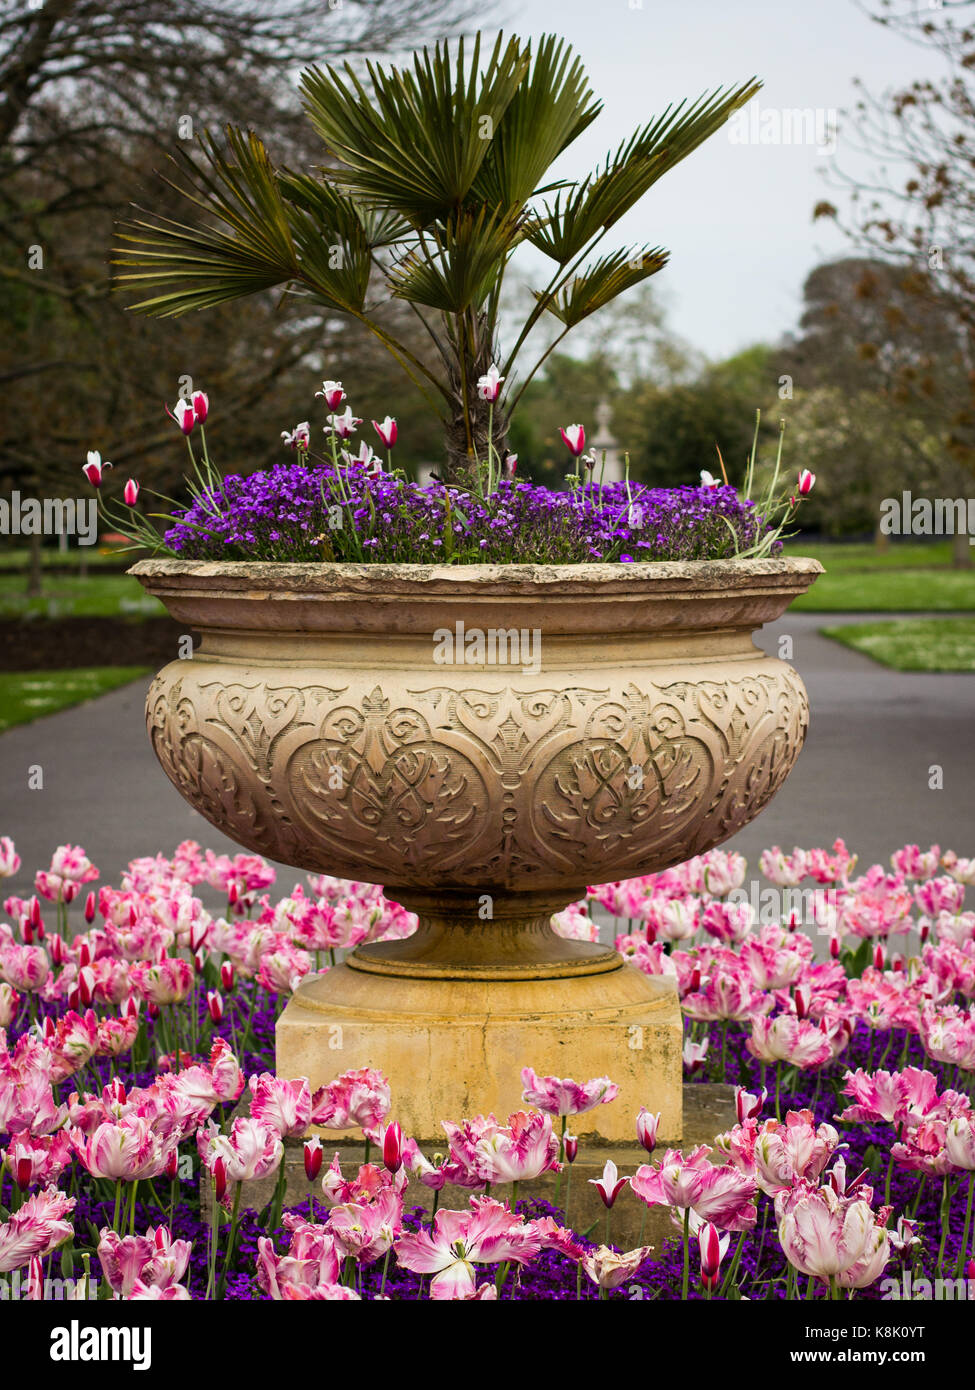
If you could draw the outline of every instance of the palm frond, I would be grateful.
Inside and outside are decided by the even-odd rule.
[[[444,220],[464,203],[492,143],[484,131],[495,132],[528,69],[530,59],[519,40],[511,38],[505,46],[499,34],[485,72],[479,73],[480,37],[476,38],[468,66],[462,39],[453,58],[447,42],[415,54],[413,70],[366,65],[372,91],[368,92],[347,63],[344,79],[335,68],[313,68],[303,74],[300,84],[308,117],[342,167],[331,171],[331,177],[365,202],[396,210],[419,229]]]
[[[362,225],[357,225],[352,204],[332,203],[330,224],[323,225],[319,215],[285,199],[282,181],[257,136],[227,127],[227,155],[206,134],[200,141],[206,165],[200,166],[181,150],[176,158],[188,177],[184,184],[166,181],[204,216],[192,223],[162,217],[125,223],[114,263],[124,269],[116,277],[118,285],[143,289],[167,287],[164,292],[133,304],[133,310],[165,318],[236,299],[273,287],[297,285],[329,307],[344,313],[361,310],[368,282],[369,256]]]
[[[541,37],[531,68],[515,93],[491,139],[489,149],[472,190],[491,206],[519,206],[533,196],[553,161],[598,116],[603,104],[594,98],[582,63],[563,40],[550,36]]]
[[[333,184],[308,174],[298,174],[286,169],[277,175],[286,199],[319,219],[323,226],[344,230],[349,237],[362,235],[370,249],[392,245],[415,235],[413,228],[401,217],[392,211],[366,206],[343,194]]]
[[[668,253],[659,247],[651,250],[619,250],[599,259],[564,286],[556,298],[545,302],[546,298],[541,292],[534,291],[536,299],[569,329],[628,289],[661,270],[669,258]]]
[[[479,212],[460,212],[448,220],[444,229],[433,234],[435,245],[432,250],[427,248],[427,239],[423,238],[423,251],[413,251],[388,273],[393,294],[397,297],[448,313],[461,313],[473,305],[480,307],[512,250],[522,238],[526,229],[525,220],[510,211],[493,212],[483,207]]]
[[[567,265],[601,230],[609,228],[633,207],[654,183],[701,144],[760,89],[761,84],[754,79],[730,91],[720,89],[704,95],[688,107],[686,101],[669,107],[608,157],[604,165],[572,189],[559,192],[553,204],[545,203],[538,230],[529,238],[531,243],[562,265]]]

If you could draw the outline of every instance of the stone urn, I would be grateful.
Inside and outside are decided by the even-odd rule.
[[[805,689],[794,669],[757,649],[751,633],[783,612],[822,570],[817,561],[800,559],[554,566],[452,566],[142,561],[130,572],[202,641],[191,659],[173,661],[155,678],[147,702],[148,735],[167,776],[201,815],[247,849],[296,868],[376,883],[419,917],[419,929],[405,940],[359,946],[342,964],[301,984],[277,1024],[277,1071],[319,1084],[352,1067],[376,1066],[388,1074],[403,1130],[425,1140],[442,1138],[439,1120],[519,1107],[522,1067],[581,1079],[606,1073],[621,1085],[621,1100],[573,1120],[573,1130],[612,1142],[629,1139],[639,1105],[663,1111],[662,1135],[681,1136],[681,1018],[673,981],[643,976],[608,946],[560,938],[550,918],[595,884],[664,869],[723,842],[759,813],[789,775],[808,726]]]

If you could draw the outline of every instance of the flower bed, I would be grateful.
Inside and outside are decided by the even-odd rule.
[[[691,1078],[735,1083],[740,1122],[709,1151],[658,1153],[655,1116],[641,1111],[635,1135],[648,1155],[631,1173],[603,1172],[606,1227],[582,1236],[572,1226],[573,1115],[617,1100],[611,1077],[576,1083],[522,1072],[526,1109],[509,1118],[445,1116],[445,1158],[424,1155],[396,1123],[396,1099],[376,1072],[346,1073],[313,1095],[304,1079],[274,1079],[273,1028],[281,1002],[309,972],[329,966],[360,941],[408,934],[414,921],[375,887],[320,877],[275,901],[273,869],[252,856],[216,857],[188,841],[171,857],[132,861],[119,887],[90,888],[99,876],[80,848],[61,846],[30,900],[8,898],[0,936],[0,1134],[5,1135],[0,1204],[0,1273],[28,1296],[44,1297],[46,1280],[71,1280],[73,1294],[133,1299],[580,1298],[880,1298],[950,1295],[975,1275],[970,1253],[975,1127],[970,1104],[975,1057],[975,913],[964,908],[975,862],[910,845],[861,875],[846,848],[762,854],[766,887],[746,898],[744,860],[718,850],[660,875],[600,887],[555,920],[560,933],[594,939],[593,902],[617,918],[617,945],[635,969],[674,976],[686,1015],[685,1066]],[[284,1207],[283,1139],[302,1136],[310,1124],[365,1140],[364,1164],[342,1172],[316,1139],[304,1145],[309,1198]],[[671,1210],[674,1244],[619,1252],[613,1245],[613,1202],[626,1182],[643,1202]],[[447,1181],[470,1189],[468,1206],[430,1216],[403,1203],[408,1174],[438,1192]],[[280,1180],[267,1210],[248,1206],[248,1183],[276,1171]],[[517,1183],[551,1172],[551,1202],[518,1200]],[[213,1190],[213,1224],[201,1212],[194,1173],[201,1162]],[[1,840],[0,871],[18,871],[15,847]],[[246,1083],[251,1093],[250,1116],[229,1119]],[[203,906],[206,891],[222,894],[222,916]]]

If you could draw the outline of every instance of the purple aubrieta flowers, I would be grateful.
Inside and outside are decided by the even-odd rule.
[[[571,494],[524,482],[503,481],[486,501],[474,494],[436,483],[421,487],[384,472],[369,477],[364,467],[348,466],[338,476],[332,467],[290,463],[246,476],[230,475],[177,516],[164,542],[182,558],[285,561],[360,560],[377,563],[566,563],[672,561],[731,558],[754,545],[770,529],[750,500],[742,500],[732,486],[687,486],[664,489],[643,488],[634,483],[584,484]]]

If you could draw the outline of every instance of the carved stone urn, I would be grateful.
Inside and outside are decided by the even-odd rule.
[[[639,1105],[663,1111],[662,1136],[680,1137],[681,1019],[672,981],[642,976],[607,946],[563,939],[552,930],[551,915],[583,896],[588,885],[662,870],[719,844],[751,820],[780,788],[800,752],[807,724],[806,692],[795,670],[756,648],[752,631],[779,616],[822,570],[814,559],[550,566],[437,566],[170,561],[141,561],[131,573],[203,642],[190,660],[172,661],[155,679],[147,701],[148,736],[169,779],[205,818],[247,849],[301,869],[371,882],[419,915],[419,929],[405,940],[359,946],[344,963],[301,984],[278,1023],[277,1070],[319,1084],[352,1067],[377,1066],[389,1076],[403,1129],[425,1140],[442,1137],[439,1120],[519,1107],[522,1067],[581,1079],[606,1073],[621,1085],[621,1101],[572,1119],[575,1132],[628,1140]]]

